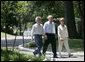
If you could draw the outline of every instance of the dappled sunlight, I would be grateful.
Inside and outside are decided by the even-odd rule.
[[[66,61],[72,60],[74,61],[78,60],[83,61],[84,59],[84,2],[82,1],[1,1],[1,61]],[[57,53],[59,56],[59,53],[61,49],[61,45],[63,47],[61,52],[63,57],[60,56],[59,58],[56,57]],[[73,54],[73,55],[71,58],[67,53],[66,49]],[[66,40],[69,42],[66,42],[66,43],[62,40]],[[45,55],[41,55],[42,53],[46,53]],[[63,41],[63,42],[58,42],[59,40]],[[33,54],[33,51],[35,51],[37,52]],[[62,45],[62,43],[65,43],[63,46]],[[68,45],[69,43],[69,47],[68,49]],[[58,50],[59,45],[60,47]],[[63,23],[60,22],[63,21]],[[37,56],[35,56],[36,54],[37,54]],[[60,26],[61,28],[58,27]],[[41,41],[43,42],[38,42]],[[48,49],[47,47],[48,44]],[[66,46],[67,48],[64,47]],[[39,56],[38,54],[37,53],[39,53]],[[70,47],[70,51],[69,50]],[[50,23],[51,22],[53,23]],[[65,38],[67,39],[64,39]],[[45,42],[46,41],[48,42]],[[45,50],[46,49],[48,50]]]

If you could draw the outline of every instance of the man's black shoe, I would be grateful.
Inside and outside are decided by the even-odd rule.
[[[57,56],[53,56],[53,58],[59,58]]]
[[[34,56],[35,55],[37,54],[33,52]]]

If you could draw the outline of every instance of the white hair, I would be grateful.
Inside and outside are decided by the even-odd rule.
[[[36,23],[38,18],[41,19],[40,15],[39,17],[38,15],[35,19],[35,21]]]
[[[52,15],[48,15],[47,19],[49,19],[50,17],[54,17]]]

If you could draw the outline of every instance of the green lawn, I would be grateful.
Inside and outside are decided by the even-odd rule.
[[[69,47],[71,52],[84,52],[84,44],[82,39],[69,39],[68,44],[69,42]],[[52,47],[51,49],[51,43],[48,47],[48,51],[51,51]],[[58,49],[58,41],[56,41],[56,49]],[[62,50],[64,52],[66,52],[66,48],[65,50],[64,44]]]
[[[84,44],[82,39],[69,39],[69,43],[70,51],[73,52],[84,52]],[[24,47],[28,48],[35,49],[35,43],[34,42],[30,42],[30,45],[29,43]],[[47,50],[48,51],[52,51],[52,48],[50,43]],[[58,41],[56,39],[56,49],[58,49]],[[66,50],[64,46],[63,45],[62,51],[65,52]]]
[[[71,52],[84,52],[84,41],[81,39],[70,39],[69,42],[69,44]]]
[[[5,33],[3,32],[1,32],[1,37],[5,37]],[[6,34],[8,36],[12,36],[14,35]]]

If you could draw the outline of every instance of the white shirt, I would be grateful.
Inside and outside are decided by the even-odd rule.
[[[35,23],[32,28],[31,35],[34,36],[32,35],[37,34],[44,35],[43,25],[41,24],[39,24]]]
[[[64,38],[68,37],[68,33],[67,26],[66,25],[62,26],[61,23],[58,27],[58,37]]]
[[[55,30],[55,25],[53,21],[52,23],[48,21],[47,22],[46,21],[44,25],[43,29],[44,27],[44,32],[47,33],[51,33],[55,34],[56,33]]]

